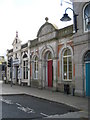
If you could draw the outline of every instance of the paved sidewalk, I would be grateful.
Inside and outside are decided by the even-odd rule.
[[[64,94],[64,93],[57,92],[53,92],[50,90],[41,89],[35,88],[25,86],[21,86],[13,85],[12,88],[10,84],[2,84],[2,88],[0,85],[0,93],[1,95],[12,94],[26,94],[31,95],[33,96],[42,98],[57,102],[66,104],[74,107],[80,109],[80,112],[76,113],[68,113],[68,116],[66,115],[63,116],[66,117],[64,116],[68,117],[70,116],[71,118],[71,114],[73,117],[73,115],[79,117],[77,116],[84,118],[82,117],[87,118],[88,116],[88,98],[82,97],[78,97]],[[62,115],[61,118],[63,117]]]

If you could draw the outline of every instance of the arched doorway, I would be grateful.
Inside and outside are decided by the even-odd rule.
[[[90,50],[88,51],[87,51],[84,57],[85,69],[85,86],[86,96],[90,96],[90,73],[89,75],[90,67]]]
[[[44,57],[45,61],[46,66],[45,64],[46,68],[45,72],[46,74],[45,76],[46,80],[46,86],[48,87],[52,87],[53,85],[53,66],[52,53],[49,51],[47,51],[45,55],[45,59]]]

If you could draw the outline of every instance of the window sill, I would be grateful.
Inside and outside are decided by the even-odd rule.
[[[72,80],[63,80],[65,79],[61,80],[67,82],[72,82]]]

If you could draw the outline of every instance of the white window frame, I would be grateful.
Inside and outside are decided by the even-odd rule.
[[[34,57],[34,78],[36,80],[38,79],[38,60],[35,60],[36,57],[38,58],[38,56],[36,56]],[[35,67],[36,67],[36,70],[35,70]],[[35,66],[36,65],[36,66]]]
[[[62,80],[65,81],[72,81],[72,79],[70,79],[69,79],[68,66],[69,66],[67,63],[67,79],[64,79],[64,72],[63,63],[64,65],[63,58],[65,58],[66,56],[67,60],[69,59],[67,58],[71,57],[72,63],[72,78],[73,78],[73,64],[72,53],[71,48],[70,50],[68,47],[64,49],[62,55]],[[64,54],[67,49],[68,49],[71,51],[71,55],[64,56]],[[68,60],[67,62],[68,63]]]
[[[89,4],[90,4],[90,3],[87,3],[84,7],[83,10],[83,22],[84,28],[84,32],[86,32],[90,31],[89,29],[88,31],[88,27],[86,31],[85,29],[86,27],[84,14],[85,9],[88,5]]]
[[[26,79],[28,79],[28,75],[27,72],[28,74],[27,68],[28,70],[28,60],[26,59],[24,60],[23,61],[23,77],[24,81]],[[24,69],[25,67],[25,79],[24,76]],[[25,66],[24,67],[24,62],[25,62]]]

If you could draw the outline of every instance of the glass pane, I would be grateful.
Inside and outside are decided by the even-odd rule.
[[[64,72],[64,79],[67,79],[67,74],[68,73]]]
[[[35,61],[39,60],[38,59],[37,55],[35,58]]]
[[[72,72],[69,72],[69,79],[72,79]]]
[[[53,58],[51,56],[51,52],[49,52],[48,56],[48,60],[49,59]]]
[[[34,64],[35,72],[36,70],[36,60]]]
[[[90,4],[88,4],[85,9],[84,12],[85,25],[85,30],[90,30]]]
[[[23,77],[25,80],[25,67],[23,67]]]
[[[71,65],[72,65],[72,58],[70,56],[68,59],[68,64]]]
[[[37,72],[38,70],[38,60],[37,62]]]
[[[64,53],[64,57],[65,56],[71,55],[71,53],[70,49],[67,48]]]
[[[72,65],[69,65],[69,71],[72,71]]]
[[[67,57],[65,57],[64,59],[63,57],[63,61],[64,65],[67,64]]]
[[[25,66],[25,61],[23,61],[23,66]]]
[[[28,79],[28,68],[26,68],[26,79]]]
[[[67,48],[64,53],[64,56],[67,56]]]
[[[28,60],[26,60],[26,67],[28,67]]]
[[[65,65],[63,66],[64,72],[67,72],[67,65]]]
[[[84,16],[85,18],[90,17],[90,4],[88,4],[85,9],[84,12]]]
[[[67,49],[67,55],[71,55],[71,53],[70,49]]]

